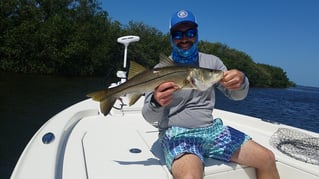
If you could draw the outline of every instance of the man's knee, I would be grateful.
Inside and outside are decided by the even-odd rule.
[[[174,177],[174,179],[182,178],[185,179],[199,179],[203,177],[203,164],[199,158],[199,157],[193,154],[184,154],[184,155],[177,159],[173,161],[172,168],[172,173]]]
[[[276,161],[275,156],[273,152],[271,150],[267,149],[266,151],[265,149],[264,155],[263,153],[264,159],[265,164],[272,165],[274,165]]]

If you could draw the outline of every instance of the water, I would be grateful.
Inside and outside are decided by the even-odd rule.
[[[300,86],[294,88],[282,89],[274,89],[254,88],[250,89],[249,93],[246,99],[242,101],[232,101],[223,96],[221,93],[217,93],[216,104],[216,108],[222,109],[234,112],[248,115],[257,117],[267,121],[276,122],[293,126],[305,129],[316,132],[319,132],[319,88]]]
[[[0,73],[0,115],[1,113],[0,128],[1,145],[0,150],[0,179],[5,178],[9,178],[16,163],[25,146],[34,134],[47,120],[60,111],[69,106],[86,98],[86,94],[92,91],[105,87],[106,78],[72,78],[58,77],[40,76],[26,75],[8,74]]]
[[[0,73],[0,112],[1,116],[0,125],[0,135],[1,139],[0,156],[0,178],[9,178],[16,163],[25,146],[37,130],[51,117],[63,109],[86,98],[85,95],[89,92],[106,87],[107,78],[72,78],[43,76],[23,75]],[[319,132],[319,92],[319,88],[303,87],[283,89],[261,89],[255,88],[251,89],[247,98],[243,101],[232,101],[217,92],[216,108],[223,109],[231,111],[254,116],[267,120],[282,123],[317,132]]]

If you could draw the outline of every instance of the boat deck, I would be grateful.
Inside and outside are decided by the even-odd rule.
[[[98,103],[90,100],[86,100],[63,111],[55,116],[44,125],[33,138],[28,145],[22,155],[12,175],[12,178],[75,178],[79,179],[86,178],[150,178],[154,179],[173,178],[165,165],[160,146],[157,140],[158,134],[157,129],[145,121],[140,111],[142,102],[137,103],[137,105],[130,107],[126,107],[121,111],[112,109],[111,115],[104,116],[98,112]],[[290,178],[319,179],[319,166],[310,164],[293,159],[273,148],[269,143],[270,136],[280,127],[291,128],[288,126],[269,123],[256,118],[219,110],[214,110],[214,117],[219,117],[223,119],[224,123],[245,132],[251,136],[254,140],[272,150],[276,154],[277,164],[281,178]],[[224,179],[228,178],[255,179],[255,169],[253,168],[233,163],[226,163],[211,159],[205,160],[205,179],[216,178]],[[45,144],[41,141],[44,135],[52,133],[56,136],[51,143]],[[318,137],[318,134],[304,131]]]
[[[63,174],[67,177],[68,172],[66,169],[70,164],[70,177],[73,177],[74,163],[74,159],[84,156],[87,169],[82,168],[80,171],[87,171],[88,178],[95,178],[104,177],[111,173],[113,178],[124,178],[132,176],[140,178],[146,178],[150,176],[153,178],[173,178],[165,165],[160,145],[157,140],[158,136],[158,132],[156,128],[146,122],[139,111],[137,114],[134,108],[126,108],[129,110],[123,111],[113,111],[113,115],[106,117],[102,115],[88,117],[81,120],[74,129],[68,142],[66,156],[69,156],[70,161],[65,161],[65,165]],[[254,139],[271,150],[276,150],[269,143],[269,138],[278,128],[282,126],[262,121],[258,119],[219,110],[215,110],[214,116],[222,118],[226,124],[238,128],[252,136]],[[205,178],[228,178],[232,177],[241,178],[248,178],[252,179],[256,178],[255,169],[253,168],[233,163],[227,163],[212,159],[205,160]],[[313,165],[302,162],[296,160],[295,166],[285,164],[285,159],[291,160],[291,158],[286,156],[277,151],[276,157],[281,159],[276,163],[282,171],[286,171],[287,167],[290,167],[289,172],[281,172],[281,178],[305,177],[305,175],[310,175],[305,178],[312,178],[312,174],[304,173],[300,174],[300,169],[309,171],[315,174],[318,173],[318,168]],[[83,151],[75,155],[74,151],[78,150],[82,146]],[[263,126],[263,131],[255,127],[256,126]],[[235,115],[238,119],[233,119]],[[243,122],[238,122],[242,120],[246,120]]]

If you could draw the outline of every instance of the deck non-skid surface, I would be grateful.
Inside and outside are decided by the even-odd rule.
[[[136,119],[137,115],[132,116],[132,119],[126,114],[125,119],[121,116],[110,116],[106,117],[102,116],[88,117],[79,122],[73,130],[67,145],[64,166],[64,176],[72,176],[74,171],[74,160],[83,159],[85,163],[84,167],[88,178],[160,178],[158,179],[168,178],[169,173],[156,156],[151,152],[152,146],[148,145],[143,137],[142,131],[146,134],[156,136],[157,132],[152,126],[144,122],[140,115],[138,119]],[[79,169],[83,169],[83,161],[79,161],[77,165],[79,165]]]
[[[74,167],[78,167],[78,177],[85,176],[89,178],[103,178],[107,177],[118,178],[172,178],[171,174],[165,166],[161,149],[157,141],[158,135],[158,129],[146,122],[140,111],[133,110],[124,112],[115,112],[111,115],[104,116],[102,115],[89,116],[81,120],[72,131],[66,149],[63,170],[63,176],[70,176],[74,177]],[[301,173],[299,167],[302,170],[307,170],[311,173],[306,175],[310,178],[317,178],[316,174],[318,167],[306,163],[293,160],[294,164],[286,164],[291,158],[279,152],[269,144],[269,137],[280,127],[287,127],[287,126],[268,123],[255,118],[223,111],[215,110],[213,116],[222,118],[225,124],[239,129],[252,136],[254,140],[275,152],[278,160],[278,168],[281,169],[280,174],[284,177],[290,177],[292,173]],[[205,159],[205,178],[207,179],[216,177],[225,179],[230,177],[256,179],[254,168],[249,167],[233,163],[226,163],[212,159]]]

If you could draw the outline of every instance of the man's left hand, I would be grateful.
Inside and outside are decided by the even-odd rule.
[[[221,79],[221,83],[225,88],[233,90],[239,89],[244,82],[245,75],[241,71],[234,69],[233,70],[229,70],[224,72],[224,76],[222,80]]]

